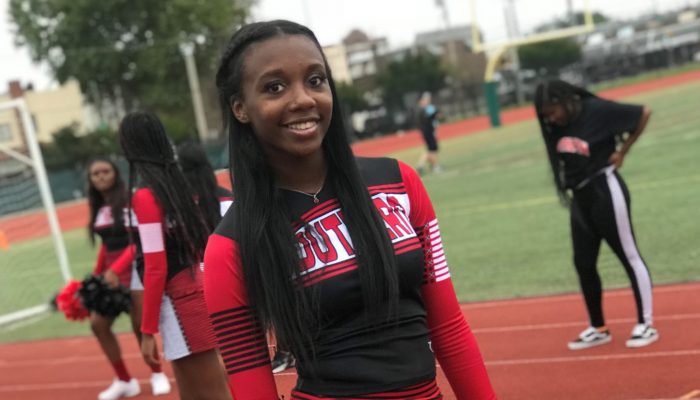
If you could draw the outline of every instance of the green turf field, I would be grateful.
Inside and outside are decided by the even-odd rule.
[[[567,210],[559,206],[551,181],[551,176],[537,125],[534,120],[442,142],[441,159],[445,172],[423,179],[436,207],[454,284],[461,302],[579,291],[572,263]],[[632,215],[640,250],[651,270],[652,278],[656,284],[700,280],[700,229],[698,203],[700,196],[700,111],[700,81],[624,100],[648,105],[654,110],[649,126],[626,159],[621,172],[632,193]],[[23,291],[22,281],[11,277],[18,271],[32,270],[32,276],[59,276],[58,270],[46,271],[47,266],[34,265],[33,260],[38,251],[52,252],[48,239],[23,243],[10,249],[15,261],[10,270],[6,264],[8,253],[0,253],[0,306],[4,311]],[[90,333],[87,324],[65,322],[59,314],[0,333],[0,342]],[[65,235],[74,275],[81,277],[91,269],[95,252],[89,245],[84,231],[80,230]],[[628,286],[628,282],[622,267],[604,245],[599,261],[605,288]],[[420,148],[394,155],[411,164],[417,160]],[[56,290],[54,279],[44,279],[42,288],[47,294]],[[117,329],[128,330],[128,320],[122,317]]]
[[[436,207],[453,279],[460,300],[467,301],[578,291],[578,284],[573,267],[567,210],[558,204],[537,123],[534,120],[443,142],[440,156],[446,171],[423,179]],[[698,203],[700,196],[700,113],[696,110],[700,100],[700,81],[624,100],[649,105],[653,112],[648,128],[629,153],[621,172],[631,191],[633,222],[641,253],[647,262],[655,283],[681,282],[700,279],[700,229]],[[605,245],[600,258],[600,269],[606,288],[629,285],[623,268]],[[413,149],[396,155],[406,162],[415,163],[421,149]]]

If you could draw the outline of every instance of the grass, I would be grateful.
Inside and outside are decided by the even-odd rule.
[[[63,285],[62,279],[50,237],[11,244],[9,251],[0,251],[0,315],[25,307],[30,307],[47,302]],[[7,342],[89,334],[90,330],[87,322],[67,322],[60,313],[52,313],[0,330],[0,343]],[[78,229],[63,234],[73,277],[80,279],[92,271],[97,249],[92,247],[84,230]],[[130,329],[128,318],[119,318],[115,327],[119,331],[125,331]]]
[[[442,174],[425,176],[424,181],[436,208],[454,284],[460,301],[470,301],[572,292],[578,292],[578,283],[573,269],[567,210],[558,205],[538,128],[534,120],[441,142],[441,161],[445,169]],[[700,280],[700,228],[697,204],[700,193],[700,115],[696,110],[700,100],[700,81],[631,98],[625,101],[647,104],[654,112],[649,126],[626,159],[621,172],[632,193],[632,216],[641,253],[648,263],[655,284]],[[55,266],[35,264],[36,255],[51,250],[47,239],[16,244],[9,253],[0,253],[0,308],[22,297],[26,283],[32,282],[44,297],[56,290],[59,274]],[[52,315],[31,324],[0,332],[0,342],[88,334],[87,324],[65,322],[60,315]],[[66,233],[66,243],[75,276],[82,276],[91,269],[95,254],[82,230]],[[629,283],[622,266],[604,245],[598,263],[605,288],[627,287]],[[411,149],[394,155],[409,163],[414,163],[422,149]],[[116,330],[128,331],[128,318],[121,318]],[[7,254],[12,254],[12,271],[5,270]]]
[[[467,301],[570,292],[578,291],[578,284],[573,267],[567,210],[558,206],[544,149],[536,122],[528,121],[443,142],[440,157],[446,172],[426,177],[424,181],[436,207],[453,279],[460,300]],[[655,284],[700,280],[700,251],[697,244],[700,233],[696,203],[700,195],[700,115],[695,111],[700,101],[699,82],[626,99],[625,101],[647,104],[653,109],[653,115],[647,130],[630,152],[621,171],[631,191],[633,222],[641,253],[648,263]],[[629,283],[620,264],[605,245],[598,262],[605,287],[626,287]],[[406,162],[414,163],[421,149],[413,149],[395,155]]]

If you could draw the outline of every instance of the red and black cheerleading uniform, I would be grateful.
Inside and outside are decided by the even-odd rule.
[[[625,182],[608,160],[616,148],[616,140],[622,133],[635,131],[641,118],[643,110],[642,106],[618,103],[595,97],[583,99],[581,113],[565,127],[555,127],[553,132],[557,137],[556,153],[562,169],[565,187],[572,190],[573,198],[570,210],[571,232],[574,251],[574,261],[592,326],[601,327],[605,325],[602,308],[602,285],[597,269],[597,262],[601,241],[606,241],[622,263],[630,280],[636,302],[638,323],[652,324],[652,285],[648,269],[638,250],[631,222],[630,197]]]
[[[308,196],[292,191],[284,191],[293,219],[292,223],[305,269],[300,275],[305,286],[318,285],[323,322],[316,340],[315,375],[298,369],[299,378],[292,399],[351,398],[440,399],[441,395],[436,380],[436,356],[459,399],[495,399],[477,343],[461,311],[451,282],[434,210],[420,179],[411,168],[393,159],[357,158],[358,165],[376,206],[385,223],[396,254],[399,271],[400,295],[396,319],[390,322],[372,323],[365,318],[357,264],[351,240],[337,199],[327,184],[318,196],[320,202],[316,205]],[[205,257],[205,294],[234,399],[277,399],[265,337],[248,304],[237,242],[233,235],[234,213],[228,213],[208,242]]]
[[[108,269],[112,269],[119,277],[120,283],[128,288],[130,285],[132,271],[131,266],[134,254],[134,247],[130,242],[128,230],[129,222],[126,217],[127,213],[126,208],[124,211],[123,223],[119,224],[115,224],[115,219],[110,205],[104,205],[98,210],[93,227],[96,234],[101,238],[101,242],[96,263],[93,273],[95,275],[101,275]]]
[[[135,239],[136,245],[136,267],[144,286],[144,299],[141,332],[150,334],[161,333],[166,360],[174,360],[215,348],[216,344],[202,291],[202,270],[198,261],[181,260],[179,248],[180,244],[167,234],[168,224],[164,219],[162,208],[149,188],[141,188],[134,193],[132,200],[132,207],[138,222],[138,234]]]

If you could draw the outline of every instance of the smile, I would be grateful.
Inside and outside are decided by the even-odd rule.
[[[301,131],[310,129],[314,128],[318,125],[317,121],[304,121],[306,122],[301,122],[289,124],[288,123],[287,127],[293,130],[297,130]]]

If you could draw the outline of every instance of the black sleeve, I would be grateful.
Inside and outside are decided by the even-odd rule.
[[[610,133],[614,135],[618,135],[627,132],[633,132],[637,127],[641,118],[644,106],[631,104],[619,103],[607,100],[602,100],[599,110],[601,114],[600,117],[605,123]]]

